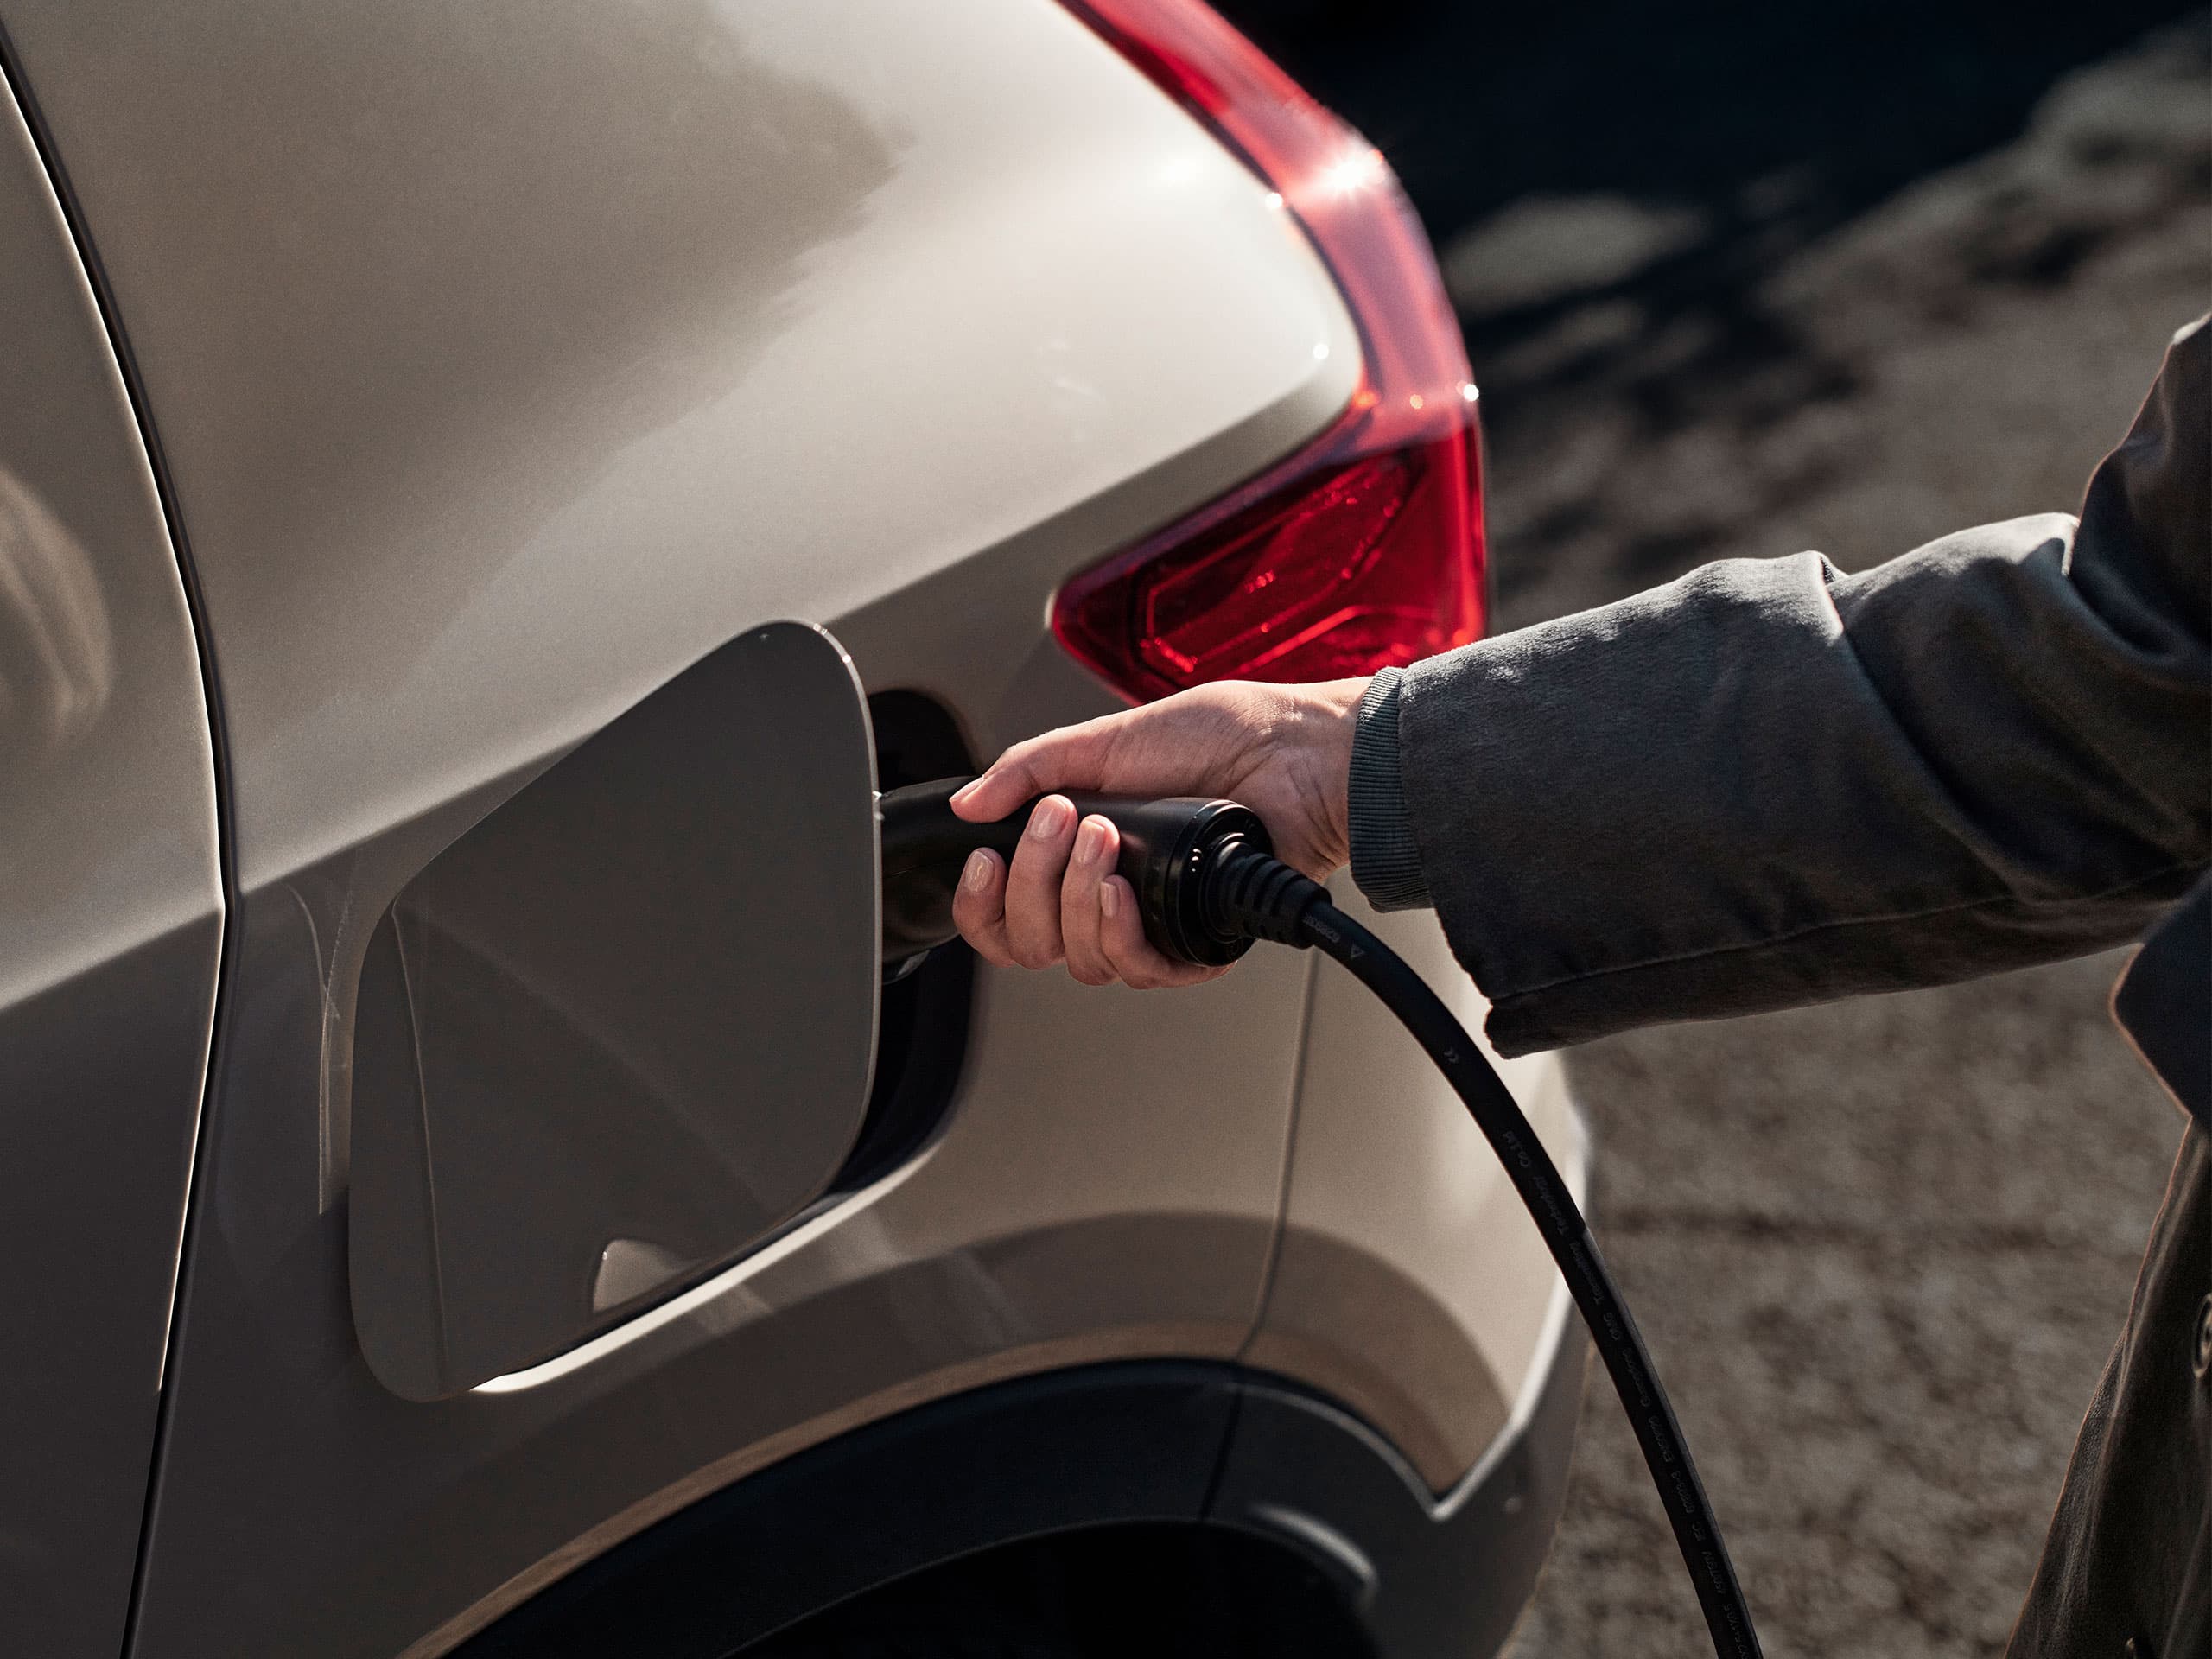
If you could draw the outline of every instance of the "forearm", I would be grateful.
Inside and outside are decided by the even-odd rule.
[[[1817,556],[1716,565],[1652,594],[1418,664],[1366,709],[1352,791],[1354,873],[1367,881],[1389,836],[1374,778],[1390,741],[1421,876],[1377,896],[1401,900],[1426,884],[1458,955],[1493,1001],[1492,1039],[1514,1052],[1660,1020],[1709,1017],[1969,976],[2132,938],[2207,862],[2212,670],[2206,644],[2202,414],[2156,410],[2164,448],[2122,448],[2093,484],[2079,546],[2072,520],[2056,515],[1967,531],[1857,577],[1842,577]]]

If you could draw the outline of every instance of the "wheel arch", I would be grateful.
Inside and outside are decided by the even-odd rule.
[[[909,1592],[948,1572],[969,1588],[1041,1571],[1065,1582],[1124,1580],[1155,1596],[1204,1583],[1276,1624],[1262,1604],[1287,1597],[1302,1611],[1312,1656],[1490,1654],[1502,1643],[1530,1592],[1555,1526],[1580,1392],[1585,1346],[1579,1331],[1560,1332],[1532,1398],[1463,1484],[1438,1497],[1395,1447],[1348,1411],[1291,1382],[1223,1362],[1145,1361],[1081,1366],[999,1383],[877,1421],[728,1486],[574,1572],[455,1649],[455,1659],[560,1659],[620,1650],[668,1659],[718,1659],[834,1609]]]

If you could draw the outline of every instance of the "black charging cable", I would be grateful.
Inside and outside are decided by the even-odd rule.
[[[1369,931],[1330,903],[1325,890],[1291,872],[1316,895],[1296,912],[1294,944],[1312,945],[1338,961],[1370,988],[1427,1053],[1490,1141],[1564,1276],[1629,1418],[1694,1585],[1717,1653],[1729,1659],[1756,1659],[1761,1651],[1746,1601],[1689,1448],[1643,1338],[1569,1188],[1510,1092],[1457,1019],[1414,971]]]
[[[1374,934],[1332,905],[1325,887],[1274,858],[1266,829],[1255,813],[1234,802],[1185,798],[1160,800],[1070,794],[1079,813],[1107,816],[1122,833],[1117,868],[1136,891],[1147,935],[1166,955],[1214,965],[1236,960],[1256,938],[1325,952],[1363,982],[1424,1049],[1491,1145],[1559,1267],[1631,1423],[1721,1659],[1759,1659],[1761,1648],[1729,1554],[1675,1414],[1637,1325],[1611,1275],[1571,1190],[1478,1045],[1418,974]],[[951,937],[950,901],[967,855],[982,845],[1012,855],[1035,803],[995,823],[972,824],[951,813],[949,797],[967,780],[954,778],[881,796],[886,960],[895,969]]]

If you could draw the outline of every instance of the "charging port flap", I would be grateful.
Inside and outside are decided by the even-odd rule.
[[[879,1000],[879,890],[871,735],[861,690],[841,647],[817,627],[780,622],[747,633],[677,676],[556,762],[422,868],[380,918],[362,969],[353,1036],[350,1273],[355,1325],[370,1365],[392,1391],[415,1400],[444,1397],[552,1355],[728,1262],[795,1216],[829,1186],[859,1135],[868,1096]]]

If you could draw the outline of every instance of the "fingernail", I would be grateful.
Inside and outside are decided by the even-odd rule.
[[[971,891],[980,892],[989,884],[993,863],[988,854],[980,849],[970,855],[963,877],[965,886]]]
[[[963,803],[975,793],[984,780],[980,775],[955,791],[949,798],[950,804],[956,805]]]
[[[1061,801],[1049,798],[1033,812],[1028,832],[1032,836],[1041,841],[1054,840],[1065,827],[1064,812],[1068,810]]]
[[[1075,857],[1078,862],[1088,864],[1097,862],[1104,850],[1105,826],[1103,821],[1095,817],[1084,820],[1075,847]]]
[[[1102,912],[1104,917],[1110,919],[1117,916],[1119,902],[1117,883],[1110,880],[1100,885],[1100,902]]]

